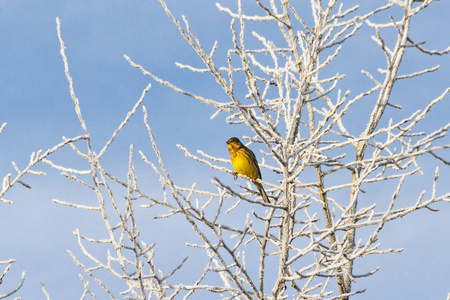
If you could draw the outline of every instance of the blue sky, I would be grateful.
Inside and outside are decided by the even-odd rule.
[[[23,169],[33,151],[49,148],[60,142],[62,136],[73,137],[82,134],[70,95],[59,48],[55,18],[59,17],[74,86],[96,150],[100,150],[137,100],[148,83],[152,81],[152,87],[144,103],[149,113],[149,121],[169,170],[173,172],[173,179],[189,186],[195,181],[206,186],[215,175],[231,184],[231,177],[188,159],[175,145],[180,144],[194,152],[198,149],[217,157],[228,158],[225,142],[229,137],[252,134],[245,127],[227,125],[223,114],[210,121],[213,109],[161,86],[144,76],[123,58],[124,54],[162,78],[173,82],[182,88],[225,102],[226,96],[209,76],[192,74],[175,66],[174,61],[200,66],[200,62],[156,1],[23,1],[1,0],[0,6],[0,124],[7,122],[7,127],[0,136],[0,177],[14,171],[11,164],[13,160]],[[26,271],[25,286],[15,295],[27,299],[44,299],[39,282],[43,280],[52,299],[78,299],[83,289],[77,275],[82,272],[67,254],[68,249],[81,255],[73,233],[76,228],[92,233],[102,233],[102,220],[92,214],[51,203],[52,198],[80,203],[96,201],[91,195],[42,164],[34,169],[48,171],[48,176],[28,176],[23,179],[32,189],[16,186],[4,198],[15,201],[13,205],[0,203],[0,261],[12,258],[18,259],[0,287],[0,295],[19,282],[21,272]],[[449,291],[450,205],[439,204],[440,213],[421,211],[387,225],[379,239],[384,248],[406,248],[402,253],[370,257],[357,263],[356,269],[363,273],[381,266],[380,271],[370,278],[358,281],[354,288],[368,288],[367,293],[354,299],[444,299]],[[402,104],[404,108],[400,115],[410,113],[422,107],[448,87],[450,75],[450,60],[446,57],[431,57],[412,51],[406,55],[401,74],[440,64],[441,68],[438,72],[400,83],[391,98],[393,102]],[[229,17],[217,10],[213,1],[166,1],[177,18],[186,15],[192,28],[208,49],[219,39],[218,60],[224,61],[223,55],[230,44]],[[384,59],[367,34],[372,32],[365,26],[343,51],[330,73],[338,72],[348,74],[344,82],[356,95],[371,83],[360,74],[361,67],[375,72]],[[412,22],[412,34],[416,42],[427,40],[426,48],[443,50],[449,43],[449,22],[450,1],[437,1]],[[143,115],[141,108],[112,146],[104,162],[113,173],[126,175],[129,143],[150,155],[151,147],[142,122]],[[424,163],[425,176],[414,179],[410,184],[411,194],[405,194],[402,202],[415,201],[418,192],[425,188],[429,190],[435,166],[441,169],[440,192],[448,191],[450,173],[443,164]],[[421,128],[425,131],[435,130],[448,122],[450,107],[448,97],[432,111],[430,120]],[[65,150],[53,156],[54,160],[75,167],[87,167],[69,151]],[[169,270],[171,260],[181,254],[162,239],[160,257]],[[156,229],[149,234],[150,239],[161,231],[186,237],[177,230],[183,223]],[[362,112],[348,116],[354,119],[356,127],[367,122]],[[137,166],[139,170],[151,181],[156,179],[145,166]],[[225,1],[223,5],[235,8],[234,1]],[[352,5],[357,1],[347,1]]]

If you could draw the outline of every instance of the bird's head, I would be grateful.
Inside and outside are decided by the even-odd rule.
[[[243,145],[238,138],[234,137],[232,137],[226,142],[229,150],[237,150],[243,146]]]

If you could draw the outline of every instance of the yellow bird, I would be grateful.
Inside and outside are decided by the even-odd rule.
[[[258,182],[255,181],[258,179],[262,179],[261,174],[257,160],[255,154],[248,148],[243,145],[238,138],[232,137],[227,141],[227,145],[230,155],[232,165],[235,171],[234,175],[235,177],[239,174],[249,177],[258,189],[259,192],[263,199],[267,203],[271,203],[262,185]]]

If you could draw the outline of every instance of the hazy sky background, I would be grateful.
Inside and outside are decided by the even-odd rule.
[[[33,151],[51,148],[65,137],[74,137],[82,134],[70,95],[61,57],[55,19],[59,17],[76,94],[79,99],[95,151],[99,151],[141,95],[143,89],[152,81],[152,88],[144,102],[149,114],[149,122],[169,170],[179,185],[189,186],[196,181],[205,188],[212,188],[209,182],[215,176],[232,185],[231,175],[215,171],[186,157],[175,145],[180,143],[194,153],[198,149],[217,157],[228,158],[225,142],[231,136],[252,135],[246,127],[226,125],[224,114],[210,121],[213,109],[159,85],[133,67],[123,58],[124,54],[162,78],[173,82],[182,88],[219,101],[227,101],[227,97],[208,75],[195,75],[185,70],[178,70],[174,61],[201,67],[201,63],[156,1],[23,1],[1,0],[0,6],[0,124],[7,122],[7,127],[0,136],[0,177],[14,171],[10,162],[14,160],[21,169],[26,166]],[[28,176],[23,179],[32,189],[16,186],[4,198],[15,201],[12,206],[0,202],[0,260],[17,259],[0,287],[0,296],[19,283],[22,271],[26,272],[25,285],[16,295],[26,299],[45,299],[39,283],[43,281],[52,299],[79,299],[83,290],[78,274],[82,273],[68,254],[69,250],[82,257],[73,232],[77,228],[89,236],[103,237],[103,220],[93,213],[54,204],[51,199],[95,205],[97,199],[91,194],[42,164],[34,169],[48,171],[48,176]],[[440,212],[420,211],[387,225],[380,236],[381,248],[406,248],[402,253],[369,257],[356,263],[356,271],[362,273],[381,268],[374,276],[358,281],[354,289],[367,288],[368,292],[354,299],[445,299],[450,290],[450,217],[450,205],[438,204]],[[441,64],[439,72],[398,83],[390,101],[405,108],[400,112],[390,108],[390,117],[398,118],[421,108],[448,87],[450,75],[450,57],[431,57],[409,49],[400,73],[404,74]],[[193,30],[208,49],[219,39],[217,61],[224,62],[227,47],[231,45],[230,18],[217,10],[214,1],[172,1],[166,2],[176,17],[186,16]],[[369,38],[373,31],[364,25],[360,32],[345,45],[341,55],[327,72],[346,74],[343,89],[352,89],[352,96],[371,86],[371,82],[359,73],[362,68],[373,72],[385,66],[383,55]],[[417,42],[426,40],[425,48],[443,50],[449,45],[450,1],[438,1],[412,20],[412,38]],[[102,160],[109,171],[126,178],[129,145],[133,143],[138,163],[137,151],[141,150],[154,160],[149,140],[144,126],[141,108]],[[180,241],[196,240],[196,236],[178,230],[186,224],[179,218],[180,223],[150,228],[148,244],[157,239],[161,269],[170,270],[178,259],[198,252],[173,246],[163,240],[165,235],[179,236]],[[415,202],[421,190],[430,188],[436,165],[440,167],[441,175],[439,191],[447,193],[450,173],[443,165],[431,160],[423,165],[424,176],[414,177],[399,202],[399,206]],[[430,132],[447,123],[450,109],[448,98],[433,109],[428,122],[420,129]],[[51,158],[56,162],[76,168],[89,168],[67,148]],[[140,180],[149,182],[149,190],[158,186],[157,179],[148,168],[139,162],[136,167],[141,175]],[[363,105],[350,117],[355,120],[354,130],[368,123]],[[249,26],[248,32],[255,29],[267,34],[266,27]],[[236,9],[235,1],[225,1],[221,4]],[[345,7],[353,6],[360,1],[345,1]],[[376,202],[384,191],[371,195]],[[381,15],[373,20],[388,20],[387,15]],[[269,170],[263,170],[263,175],[270,181]],[[255,144],[252,148],[260,159],[261,155]],[[138,213],[145,221],[147,210]],[[370,5],[381,5],[382,1],[373,1]],[[254,5],[243,5],[249,12]],[[368,11],[371,7],[362,7],[361,11]]]

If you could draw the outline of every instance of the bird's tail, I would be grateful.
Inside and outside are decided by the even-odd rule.
[[[256,187],[257,187],[259,192],[263,199],[266,203],[270,203],[270,201],[263,187],[260,183],[256,182],[255,183]]]

